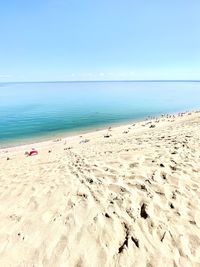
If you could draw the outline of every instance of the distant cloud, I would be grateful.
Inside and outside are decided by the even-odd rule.
[[[11,75],[4,74],[0,74],[0,78],[11,78]]]
[[[105,76],[105,73],[101,72],[100,71],[99,76]]]

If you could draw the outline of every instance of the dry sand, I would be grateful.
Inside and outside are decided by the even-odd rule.
[[[140,122],[133,125],[124,126],[113,128],[109,131],[105,130],[59,140],[0,150],[0,266],[26,266],[31,267],[50,266],[54,267],[61,266],[93,267],[114,266],[200,266],[200,112],[194,112],[178,116],[163,117],[157,120]],[[37,156],[27,157],[23,154],[33,146],[40,152]],[[104,137],[109,132],[110,137]]]

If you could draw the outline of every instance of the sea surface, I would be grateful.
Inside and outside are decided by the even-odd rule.
[[[138,120],[142,120],[148,116],[156,116],[165,113],[173,113],[181,111],[200,109],[200,82],[195,81],[181,82],[167,82],[163,81],[157,82],[141,82],[54,82],[32,83],[0,83],[0,147],[11,146],[15,144],[20,144],[57,137],[70,134],[83,132],[101,128],[117,124],[122,124]]]

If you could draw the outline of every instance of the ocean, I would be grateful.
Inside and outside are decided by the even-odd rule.
[[[118,124],[122,124],[144,119],[148,116],[158,116],[164,113],[175,113],[181,111],[200,109],[200,82],[194,81],[180,82],[152,81],[137,81],[132,82],[124,81],[117,82],[59,82],[25,83],[0,83],[0,147],[10,146],[52,138],[98,129]]]

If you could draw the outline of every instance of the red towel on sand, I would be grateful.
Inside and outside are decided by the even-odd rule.
[[[29,152],[29,156],[37,155],[38,153],[38,151],[37,150],[33,150]]]

